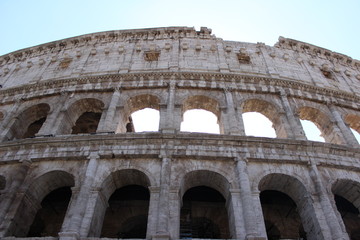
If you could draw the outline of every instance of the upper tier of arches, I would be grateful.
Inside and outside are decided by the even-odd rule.
[[[353,133],[360,133],[360,112],[350,108],[345,108],[332,104],[322,104],[317,102],[295,98],[288,96],[274,94],[270,95],[258,94],[252,94],[244,92],[229,92],[175,88],[173,90],[163,89],[117,90],[110,92],[86,92],[75,94],[56,95],[2,106],[0,111],[3,115],[0,126],[3,130],[1,134],[1,141],[27,138],[39,136],[77,134],[93,134],[105,132],[121,133],[132,132],[134,129],[131,114],[137,111],[148,108],[156,110],[160,116],[158,126],[154,131],[169,132],[179,132],[184,113],[189,110],[200,109],[210,112],[217,118],[220,134],[235,135],[245,135],[245,130],[242,114],[250,112],[256,112],[264,116],[271,121],[277,138],[282,138],[304,140],[306,139],[300,120],[307,120],[312,122],[317,126],[326,142],[330,143],[353,146],[359,145]],[[143,119],[145,124],[148,119]]]

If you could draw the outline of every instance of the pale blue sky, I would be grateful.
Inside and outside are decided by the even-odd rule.
[[[1,24],[0,55],[24,48],[79,35],[102,31],[125,29],[176,26],[182,26],[195,27],[198,31],[202,25],[211,28],[216,36],[228,40],[248,42],[263,42],[268,45],[273,46],[281,36],[307,42],[337,52],[345,54],[360,61],[360,0],[254,0],[183,0],[179,1],[165,0],[104,0],[100,1],[92,0],[0,0],[0,20]]]
[[[13,51],[47,42],[94,32],[121,29],[142,28],[166,26],[194,26],[197,30],[202,26],[212,28],[215,35],[224,39],[248,42],[263,42],[271,46],[275,44],[279,36],[291,38],[317,45],[349,56],[356,59],[360,59],[360,33],[359,29],[360,21],[360,0],[304,0],[300,1],[284,0],[254,0],[250,1],[234,0],[184,0],[180,1],[162,0],[104,0],[100,1],[90,0],[83,1],[73,0],[0,0],[0,20],[1,24],[0,55]]]

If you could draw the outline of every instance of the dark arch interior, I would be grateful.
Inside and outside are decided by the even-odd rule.
[[[217,191],[211,188],[204,186],[199,186],[197,187],[193,187],[186,191],[183,197],[183,204],[181,209],[180,224],[180,239],[193,238],[230,239],[227,210],[225,206],[225,198]]]
[[[351,240],[359,240],[360,238],[360,222],[359,211],[351,202],[344,198],[340,196],[335,194],[334,199],[335,197],[335,202],[338,210],[340,213],[346,228],[346,230]]]
[[[114,238],[146,238],[147,225],[149,202],[150,197],[148,189],[142,186],[136,185],[129,185],[118,189],[112,194],[108,201],[109,205],[106,211],[101,232],[101,237]]]
[[[86,112],[82,114],[77,120],[74,127],[72,129],[72,134],[87,133],[95,133],[97,129],[101,117],[101,113],[91,112]]]
[[[266,190],[261,192],[260,197],[268,239],[270,240],[281,239],[306,239],[306,233],[304,232],[300,217],[298,213],[296,204],[289,196],[281,192],[273,190]]]
[[[63,222],[67,209],[71,196],[71,191],[70,187],[63,187],[55,190],[51,192],[45,197],[41,203],[41,207],[38,211],[28,233],[27,237],[43,237],[48,236],[57,237],[61,229]]]
[[[44,117],[30,124],[27,130],[23,136],[23,138],[28,138],[35,137],[35,134],[39,132],[39,131],[46,119],[46,117]]]

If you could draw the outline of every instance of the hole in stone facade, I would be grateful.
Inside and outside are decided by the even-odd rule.
[[[50,105],[42,103],[28,108],[18,115],[15,122],[11,127],[7,135],[8,140],[26,138],[30,137],[34,137],[37,132],[39,131],[46,119],[47,115],[50,110]]]
[[[261,204],[263,212],[265,224],[266,226],[267,236],[269,240],[282,239],[306,239],[306,235],[303,229],[300,217],[297,211],[297,207],[294,201],[287,195],[281,192],[272,190],[266,190],[261,192],[260,197]]]
[[[343,197],[340,196],[335,194],[334,196],[337,209],[339,212],[342,218],[348,234],[351,240],[355,240],[360,239],[360,223],[359,210],[349,201]]]
[[[184,113],[183,121],[181,124],[181,128],[180,126],[181,131],[188,132],[192,132],[211,133],[218,134],[220,133],[220,129],[217,116],[211,112],[201,109],[191,109],[193,110],[189,110]]]
[[[355,130],[351,128],[350,129],[351,131],[357,140],[360,145],[360,136],[359,132],[358,132]]]
[[[272,123],[269,119],[262,114],[261,113],[253,112],[249,112],[242,114],[243,122],[244,120],[245,134],[248,136],[265,137],[276,138],[276,133]]]
[[[307,120],[300,120],[302,126],[306,136],[308,140],[321,142],[325,142],[325,139],[321,136],[321,132],[319,128],[316,125],[316,124],[311,121]]]
[[[323,75],[324,76],[328,79],[332,79],[333,81],[333,76],[331,72],[327,70],[321,70],[321,71]]]
[[[97,129],[101,117],[101,113],[90,112],[86,112],[82,114],[77,120],[74,127],[72,128],[72,132],[71,134],[90,133],[95,133]]]
[[[240,64],[250,64],[251,62],[250,56],[248,54],[244,53],[237,53],[237,57]]]
[[[158,61],[160,54],[160,52],[158,51],[149,51],[144,53],[144,57],[145,61]]]
[[[67,209],[71,196],[71,191],[70,187],[63,187],[55,190],[50,193],[42,200],[41,205],[41,209],[39,209],[31,226],[27,237],[44,237],[48,236],[57,237],[61,229],[63,222]]]
[[[43,118],[42,118],[30,124],[26,132],[23,137],[24,138],[28,138],[35,137],[35,134],[39,132],[39,131],[46,119],[46,117],[45,117]]]
[[[145,187],[137,185],[129,185],[118,189],[112,194],[108,202],[109,206],[106,211],[101,232],[101,237],[113,238],[132,239],[136,238],[145,239],[146,237],[149,202],[150,197],[149,192]]]
[[[64,59],[60,62],[59,67],[62,69],[68,68],[70,64],[72,61],[72,59],[70,58],[66,58]]]
[[[135,132],[154,131],[158,131],[159,127],[159,123],[160,117],[159,111],[151,108],[146,108],[133,112],[131,115],[131,117],[133,125],[133,129]],[[127,130],[132,126],[128,125],[130,122],[127,125]]]
[[[201,186],[193,187],[186,191],[183,197],[183,205],[181,209],[180,224],[180,238],[183,239],[193,238],[222,239],[226,239],[230,238],[229,229],[227,210],[226,210],[224,197],[217,191],[209,187]]]

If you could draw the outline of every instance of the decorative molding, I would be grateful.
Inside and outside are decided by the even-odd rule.
[[[272,88],[279,92],[282,88],[289,96],[316,101],[324,101],[323,98],[336,98],[347,102],[347,107],[354,108],[354,103],[360,102],[360,96],[339,90],[336,90],[309,85],[297,81],[284,79],[255,76],[249,76],[229,73],[189,72],[146,72],[142,73],[135,73],[115,74],[96,76],[87,76],[76,78],[56,79],[30,84],[23,85],[19,87],[0,89],[0,95],[3,100],[2,104],[13,101],[15,96],[24,95],[28,98],[57,94],[63,91],[70,91],[67,86],[77,86],[76,91],[82,90],[79,86],[84,85],[93,84],[91,91],[110,91],[121,83],[121,88],[125,89],[142,88],[151,88],[166,87],[171,79],[178,79],[177,83],[178,87],[185,88],[191,88],[222,89],[228,84],[227,89],[237,91],[246,91],[250,90],[250,85],[258,84],[263,87],[251,91],[258,93],[268,93]],[[196,81],[201,80],[209,83],[205,87],[197,86],[186,86],[181,84],[181,80],[187,80]],[[144,86],[134,85],[133,82],[139,82],[140,77],[144,81]],[[146,84],[147,82],[156,80],[160,80],[155,84]],[[215,80],[217,84],[212,84]],[[88,87],[86,91],[89,91]]]

